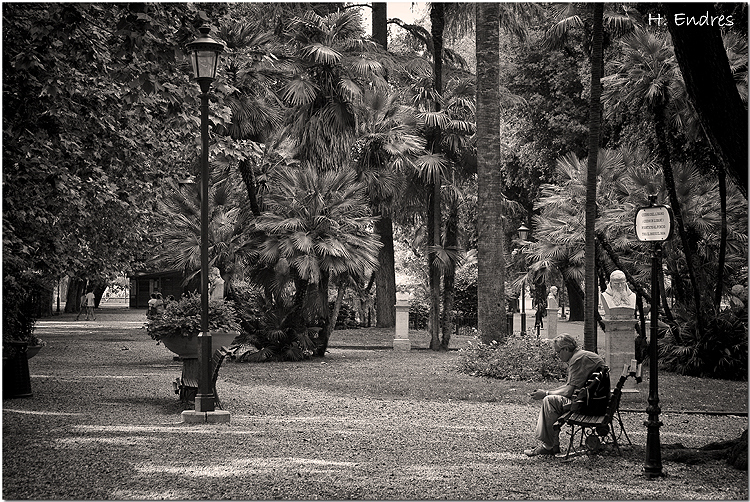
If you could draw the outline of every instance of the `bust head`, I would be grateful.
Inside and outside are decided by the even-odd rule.
[[[629,306],[631,302],[630,297],[634,295],[628,288],[625,274],[619,270],[614,270],[610,276],[610,280],[608,288],[605,293],[609,294],[613,300],[613,306]]]

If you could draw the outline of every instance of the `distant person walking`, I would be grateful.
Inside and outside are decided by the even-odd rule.
[[[80,297],[79,302],[79,310],[77,315],[75,319],[76,321],[79,320],[81,314],[86,308],[86,302],[87,298],[85,294]]]
[[[95,303],[93,290],[90,290],[86,295],[86,320],[88,321],[90,315],[93,321],[95,320],[94,313],[94,303]]]
[[[535,329],[539,330],[540,329],[544,329],[544,324],[543,319],[546,314],[545,309],[541,301],[537,303],[535,318]]]

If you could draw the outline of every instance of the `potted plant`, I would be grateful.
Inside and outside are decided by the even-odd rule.
[[[148,334],[154,339],[163,344],[169,350],[177,354],[184,359],[198,358],[198,336],[201,330],[201,304],[200,295],[195,294],[187,296],[176,302],[170,302],[162,315],[149,320],[147,324]],[[220,300],[209,302],[209,330],[212,336],[212,348],[231,345],[233,341],[239,335],[240,325],[233,301]]]

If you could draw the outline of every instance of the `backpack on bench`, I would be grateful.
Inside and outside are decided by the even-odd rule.
[[[595,416],[604,415],[606,412],[611,392],[609,370],[608,366],[602,366],[597,368],[590,374],[584,387],[580,389],[574,398],[571,407],[571,412]]]

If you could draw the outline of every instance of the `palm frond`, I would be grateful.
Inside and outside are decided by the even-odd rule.
[[[293,79],[286,84],[283,94],[284,100],[294,106],[308,105],[313,102],[317,94],[320,90],[315,83],[310,80],[300,76]]]

